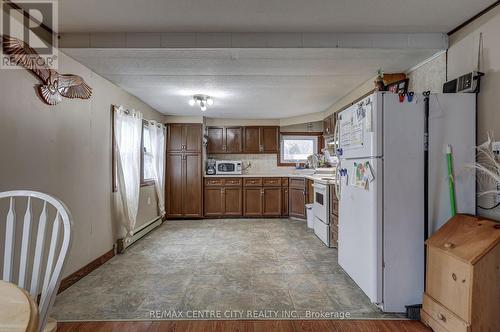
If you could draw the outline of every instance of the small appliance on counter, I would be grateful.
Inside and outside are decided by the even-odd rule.
[[[206,173],[208,175],[215,175],[216,173],[216,161],[213,159],[209,159],[207,160]]]
[[[241,175],[242,173],[242,161],[234,161],[220,160],[216,160],[215,163],[216,174],[219,175]]]

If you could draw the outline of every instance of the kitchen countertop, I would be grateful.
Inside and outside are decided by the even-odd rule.
[[[335,176],[329,176],[326,174],[311,174],[310,172],[292,171],[291,172],[275,173],[262,173],[248,174],[218,175],[210,175],[204,174],[204,177],[211,178],[218,178],[223,177],[221,178],[248,177],[287,177],[304,178],[308,179],[324,184],[335,184]]]

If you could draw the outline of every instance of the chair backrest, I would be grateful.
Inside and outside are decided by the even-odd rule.
[[[62,271],[70,245],[71,231],[71,216],[64,203],[49,195],[40,192],[19,190],[15,191],[0,192],[0,208],[6,207],[6,214],[0,212],[0,217],[6,215],[2,280],[14,283],[28,291],[35,300],[39,299],[39,312],[40,316],[39,331],[43,331],[48,318],[48,313],[54,302],[60,282]],[[25,211],[22,219],[16,217],[16,211]],[[33,208],[35,201],[40,212],[34,215]],[[27,206],[16,206],[16,201]],[[20,235],[15,233],[21,229]],[[22,222],[22,226],[17,224]]]

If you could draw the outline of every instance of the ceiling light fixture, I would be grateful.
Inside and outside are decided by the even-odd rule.
[[[212,97],[205,95],[194,95],[189,101],[189,105],[191,106],[195,106],[193,105],[198,104],[199,105],[202,112],[206,111],[207,110],[207,106],[212,106],[214,103],[214,101]]]

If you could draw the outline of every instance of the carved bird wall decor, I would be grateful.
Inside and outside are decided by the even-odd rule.
[[[71,74],[60,74],[55,70],[49,68],[46,64],[44,59],[38,55],[38,53],[24,42],[16,38],[4,35],[2,40],[3,44],[4,53],[10,56],[10,61],[27,69],[34,73],[43,83],[37,86],[37,90],[43,101],[50,105],[56,105],[62,101],[62,97],[86,99],[90,98],[92,94],[92,89],[80,76]]]

